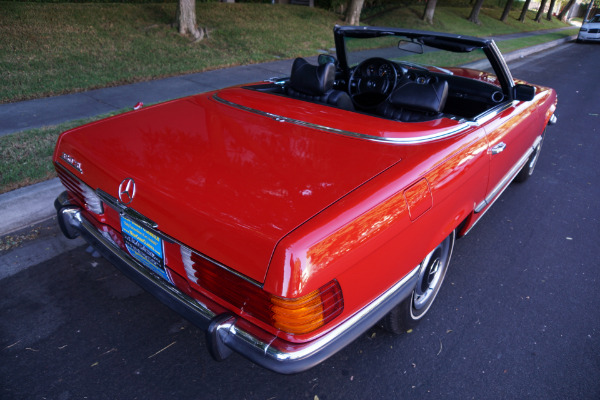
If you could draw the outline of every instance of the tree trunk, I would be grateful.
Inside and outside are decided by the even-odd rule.
[[[569,2],[567,4],[558,15],[558,19],[559,19],[564,22],[567,22],[567,17],[569,14],[569,12],[575,3],[575,0],[569,0]]]
[[[195,0],[179,0],[176,13],[176,19],[175,23],[178,30],[181,35],[191,35],[195,42],[204,39],[204,31],[198,29],[196,21],[196,13]]]
[[[353,25],[355,26],[359,25],[361,11],[365,0],[350,0],[346,15],[345,23],[349,25]]]
[[[534,21],[540,23],[545,7],[547,3],[547,0],[542,0],[542,2],[537,13]]]
[[[547,15],[546,19],[549,21],[552,21],[553,11],[555,7],[556,3],[556,0],[551,0],[551,2]]]
[[[437,0],[427,0],[427,2],[423,17],[423,20],[429,24],[433,24],[433,20],[435,8],[436,6]]]
[[[524,22],[526,15],[527,11],[528,11],[531,0],[526,0],[526,1],[522,9],[519,19],[520,22]]]
[[[500,19],[501,22],[504,22],[507,18],[514,2],[514,0],[508,0],[503,11],[502,15]]]
[[[478,18],[478,16],[484,0],[477,0],[477,1],[474,6],[468,19],[469,21],[479,25],[481,24]]]

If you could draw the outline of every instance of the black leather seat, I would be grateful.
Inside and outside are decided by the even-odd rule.
[[[443,109],[444,109],[448,95],[448,85],[447,81],[434,81],[424,84],[417,83],[406,78],[399,83],[394,91],[387,100],[378,107],[377,113],[384,117],[404,122],[421,122],[441,118]]]
[[[333,63],[323,64],[316,66],[312,65],[302,58],[296,58],[293,64],[289,83],[286,89],[288,95],[300,99],[328,104],[350,111],[354,111],[354,107],[351,98],[346,92],[333,89],[333,86],[335,78],[336,68]]]

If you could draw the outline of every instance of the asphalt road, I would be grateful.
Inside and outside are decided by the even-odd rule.
[[[395,337],[376,327],[326,362],[304,373],[286,377],[265,370],[236,355],[218,364],[209,357],[202,333],[126,279],[104,260],[90,256],[83,245],[0,281],[0,399],[222,399],[321,399],[524,399],[600,399],[600,305],[597,250],[600,239],[599,177],[600,131],[599,45],[572,44],[512,66],[514,77],[554,87],[559,92],[558,124],[549,128],[534,176],[524,184],[513,184],[468,236],[458,241],[445,284],[427,318],[413,332]]]

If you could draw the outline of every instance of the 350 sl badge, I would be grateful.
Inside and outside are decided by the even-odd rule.
[[[83,173],[81,165],[81,163],[75,160],[75,158],[68,154],[63,152],[61,156],[62,159],[72,167],[78,171],[78,172]]]

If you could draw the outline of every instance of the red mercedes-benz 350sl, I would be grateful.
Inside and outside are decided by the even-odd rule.
[[[438,33],[387,28],[335,26],[336,57],[321,54],[316,65],[296,58],[288,77],[209,92],[133,111],[62,133],[53,156],[56,169],[67,190],[54,202],[66,237],[83,236],[122,272],[206,332],[207,343],[214,358],[223,359],[234,351],[267,368],[286,374],[310,368],[338,351],[379,321],[393,333],[409,328],[426,315],[442,285],[456,238],[466,234],[513,180],[524,181],[533,173],[547,125],[555,123],[556,93],[551,89],[515,81],[493,40]]]

